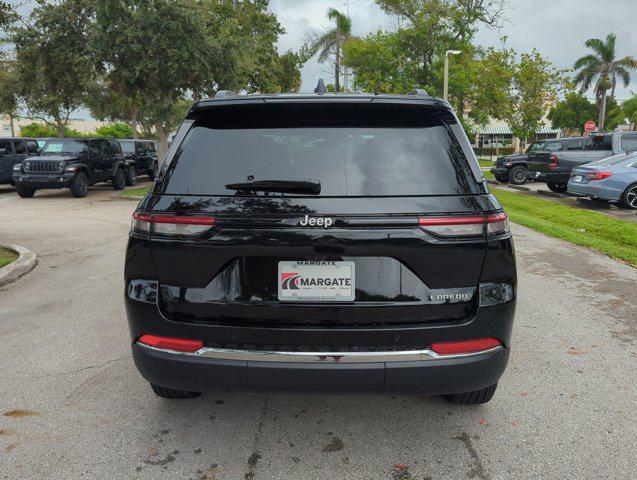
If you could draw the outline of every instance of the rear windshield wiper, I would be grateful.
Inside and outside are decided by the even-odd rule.
[[[295,180],[256,180],[258,181],[241,182],[224,185],[227,189],[241,191],[253,191],[285,193],[302,193],[316,195],[321,194],[321,184],[316,182]]]

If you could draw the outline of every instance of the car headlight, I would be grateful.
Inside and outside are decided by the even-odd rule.
[[[64,171],[64,170],[66,166],[66,162],[62,161],[61,160],[58,164],[59,171]]]
[[[31,166],[31,162],[29,161],[25,161],[23,164],[24,169],[25,171],[29,171]]]

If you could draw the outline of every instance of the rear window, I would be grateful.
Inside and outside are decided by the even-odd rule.
[[[472,173],[460,143],[450,128],[455,119],[445,111],[390,105],[297,105],[248,106],[224,112],[219,109],[196,121],[175,154],[161,188],[162,193],[204,195],[246,195],[246,191],[235,191],[225,186],[234,183],[265,180],[310,181],[320,184],[320,196],[363,196],[448,195],[482,193],[481,188]],[[276,193],[256,193],[260,195],[295,195]]]
[[[133,141],[120,141],[121,146],[122,150],[123,153],[130,154],[135,153],[135,142]]]
[[[602,151],[610,150],[612,151],[612,135],[592,135],[587,138],[583,148],[586,150],[604,150]]]
[[[637,151],[637,135],[624,135],[621,139],[621,146],[622,150],[629,152]]]

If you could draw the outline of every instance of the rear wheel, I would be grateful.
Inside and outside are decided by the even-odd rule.
[[[156,176],[156,168],[157,168],[156,164],[153,164],[149,169],[147,172],[148,177],[152,180],[154,181],[154,180]]]
[[[621,200],[623,206],[630,209],[637,209],[637,183],[628,186],[622,195]]]
[[[548,188],[552,191],[556,193],[565,193],[567,190],[567,184],[561,183],[547,183]]]
[[[118,168],[115,175],[112,180],[112,185],[114,190],[123,190],[126,185],[126,173],[123,168]]]
[[[25,198],[30,198],[34,196],[36,189],[32,187],[26,185],[20,184],[16,184],[15,187],[16,191],[20,197]]]
[[[503,175],[495,175],[496,180],[501,183],[508,183],[508,177]]]
[[[82,198],[87,196],[88,190],[88,179],[87,175],[83,172],[78,172],[73,179],[70,187],[72,195],[77,198]]]
[[[136,184],[137,180],[137,172],[135,167],[133,166],[129,166],[126,170],[126,185],[129,186],[133,186]]]
[[[168,388],[153,384],[150,385],[152,389],[156,395],[163,398],[176,399],[185,399],[196,398],[202,394],[199,392],[192,392]]]
[[[492,399],[497,387],[497,383],[495,384],[483,389],[469,392],[447,395],[443,395],[443,397],[447,402],[457,404],[481,404],[486,403]]]
[[[527,169],[523,166],[515,166],[509,170],[508,180],[512,184],[517,185],[521,185],[527,183]]]

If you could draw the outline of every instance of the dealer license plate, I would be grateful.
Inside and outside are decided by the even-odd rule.
[[[351,261],[279,261],[278,266],[278,300],[283,301],[314,302],[350,302],[355,300],[355,264]]]

